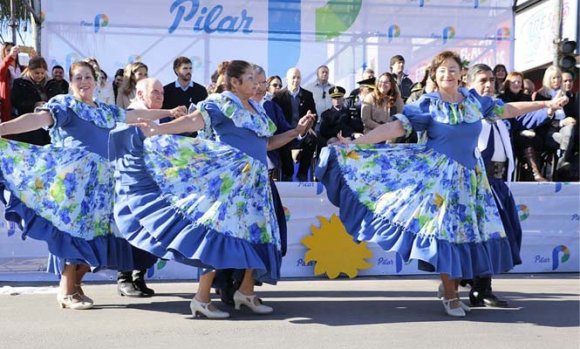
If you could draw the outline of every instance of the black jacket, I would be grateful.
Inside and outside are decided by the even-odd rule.
[[[400,82],[400,83],[401,84],[397,83],[401,94],[402,99],[405,101],[410,96],[413,83],[411,79],[406,75],[403,75],[403,77]]]
[[[279,92],[275,93],[272,100],[280,106],[283,112],[286,119],[292,128],[296,127],[299,119],[305,115],[309,109],[312,113],[316,113],[316,108],[312,92],[311,92],[300,87],[299,94],[300,103],[299,104],[299,110],[298,119],[292,120],[292,103],[291,99],[292,97],[290,91],[286,88],[281,89]],[[320,117],[317,114],[316,118]]]
[[[18,116],[28,113],[34,112],[35,104],[42,101],[47,102],[45,86],[39,86],[26,79],[19,78],[14,80],[11,97],[12,106],[17,112]],[[23,133],[12,136],[11,138],[18,141],[38,145],[45,145],[50,143],[50,138],[47,131],[42,129],[32,131]]]
[[[356,114],[351,112],[348,108],[343,106],[340,110],[332,107],[323,112],[321,116],[320,136],[326,141],[331,138],[336,136],[339,132],[342,132],[342,136],[347,137],[351,137],[353,133],[360,132],[360,118],[357,121]]]
[[[46,87],[46,91],[48,99],[49,99],[57,95],[64,94],[68,94],[69,89],[69,85],[67,81],[63,79],[64,80],[58,80],[52,79],[47,82]]]

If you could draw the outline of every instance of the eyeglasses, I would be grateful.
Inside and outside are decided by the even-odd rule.
[[[281,84],[273,83],[269,85],[276,88],[282,87],[282,86]]]
[[[455,75],[459,73],[459,70],[453,68],[449,69],[443,68],[438,68],[436,71],[437,73],[442,74],[448,73],[450,75]]]

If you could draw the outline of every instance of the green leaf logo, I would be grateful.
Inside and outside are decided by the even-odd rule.
[[[362,0],[329,0],[325,6],[316,9],[316,40],[319,41],[329,40],[338,36],[350,28],[357,18],[361,8]]]

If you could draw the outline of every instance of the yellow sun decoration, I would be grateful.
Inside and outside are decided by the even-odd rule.
[[[366,242],[357,243],[353,240],[352,236],[348,234],[343,224],[336,215],[332,215],[329,221],[324,217],[317,217],[322,224],[319,228],[311,224],[311,230],[312,234],[300,240],[308,249],[304,257],[305,262],[315,261],[314,275],[320,275],[326,273],[329,278],[333,279],[343,273],[352,278],[358,275],[359,270],[371,268],[372,264],[364,260],[372,257],[372,253],[367,246]]]

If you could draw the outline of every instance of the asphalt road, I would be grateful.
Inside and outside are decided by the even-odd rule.
[[[441,302],[434,297],[438,283],[435,277],[394,277],[324,280],[281,281],[277,286],[265,285],[258,290],[265,303],[275,308],[275,314],[260,316],[227,307],[217,301],[218,306],[233,313],[230,320],[193,319],[189,310],[189,300],[196,287],[195,283],[173,282],[149,283],[158,292],[154,298],[127,298],[116,295],[116,284],[89,283],[84,286],[85,292],[95,300],[96,308],[86,311],[61,310],[57,306],[54,286],[0,282],[0,348],[75,348],[209,348],[213,349],[252,348],[441,348],[580,348],[580,283],[578,274],[509,275],[496,277],[493,287],[497,295],[508,300],[512,307],[508,309],[475,309],[464,319],[455,319],[445,315]]]

